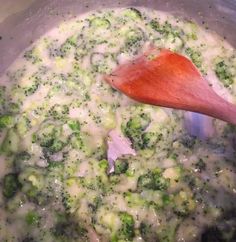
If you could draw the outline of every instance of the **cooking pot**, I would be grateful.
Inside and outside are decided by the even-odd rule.
[[[88,11],[102,8],[134,6],[143,6],[163,11],[166,11],[178,16],[182,16],[188,19],[192,19],[204,27],[216,31],[219,35],[224,36],[235,48],[236,46],[236,17],[236,1],[234,0],[183,0],[121,0],[119,1],[109,0],[23,0],[0,0],[0,76],[5,72],[8,67],[24,49],[46,32],[63,21]],[[190,133],[201,136],[211,135],[211,120],[199,114],[186,113],[187,127]]]

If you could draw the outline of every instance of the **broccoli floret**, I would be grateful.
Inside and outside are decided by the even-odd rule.
[[[130,119],[125,126],[123,125],[122,129],[125,136],[126,136],[131,140],[132,144],[135,149],[139,149],[142,148],[143,144],[142,135],[144,130],[146,129],[150,122],[151,121],[150,116],[144,113],[143,113],[138,116],[137,116],[130,118]]]
[[[49,112],[49,115],[53,117],[55,119],[65,119],[65,118],[69,113],[69,107],[66,105],[61,105],[57,104],[53,106]]]
[[[135,20],[140,19],[142,19],[142,15],[140,11],[135,8],[127,8],[129,9],[125,9],[124,12],[124,16]]]
[[[133,218],[132,215],[131,215],[126,212],[120,212],[119,215],[120,219],[122,223],[121,227],[118,232],[117,237],[118,235],[118,241],[121,240],[129,241],[133,239],[135,235],[134,227],[135,223]]]
[[[157,133],[153,132],[146,132],[142,134],[142,148],[153,148],[158,141],[162,138],[162,134],[160,134],[158,135]]]
[[[47,151],[49,151],[49,153],[53,154],[58,152],[60,151],[64,148],[65,144],[63,141],[56,139],[54,139],[52,145],[49,147],[48,147]]]
[[[49,201],[48,200],[48,195],[47,197],[45,193],[44,195],[44,189],[46,189],[46,178],[43,170],[41,169],[36,169],[31,167],[27,167],[29,168],[24,169],[24,171],[20,173],[19,178],[19,182],[21,183],[22,187],[22,192],[27,195],[28,200],[40,205],[44,204]]]
[[[115,166],[114,173],[117,175],[119,175],[126,172],[129,166],[128,161],[123,159],[117,159],[115,162]]]
[[[86,155],[91,155],[91,154],[93,151],[94,146],[93,148],[91,144],[90,145],[88,134],[82,132],[78,133],[73,133],[70,138],[70,142],[72,147],[75,149],[82,150],[85,154]]]
[[[105,172],[108,170],[109,166],[109,164],[107,160],[106,159],[102,159],[104,160],[99,161],[99,167]]]
[[[137,50],[136,49],[140,46],[141,42],[144,38],[144,34],[141,29],[132,29],[134,30],[129,30],[126,35],[127,38],[126,39],[125,44],[126,50],[133,52]]]
[[[28,225],[34,226],[39,224],[40,220],[40,218],[39,214],[35,211],[29,211],[26,215],[25,217],[25,221],[27,224]]]
[[[109,73],[111,70],[109,66],[109,63],[114,61],[113,56],[110,54],[109,53],[105,54],[97,52],[91,53],[90,60],[92,64],[92,68],[93,68],[95,72],[102,73]]]
[[[50,147],[52,145],[55,135],[56,132],[57,134],[57,130],[56,130],[54,125],[50,124],[46,127],[45,124],[38,132],[33,134],[32,138],[33,142],[39,142],[39,144],[43,147]]]
[[[160,24],[157,20],[153,19],[152,21],[151,19],[150,25],[152,29],[158,32],[166,37],[171,34],[172,35],[175,37],[179,36],[179,32],[168,22],[167,21],[162,25],[160,25]]]
[[[183,217],[184,217],[190,214],[195,208],[195,202],[192,197],[193,196],[183,191],[180,191],[179,193],[175,195],[174,200],[173,198],[174,211],[178,216]]]
[[[61,46],[59,50],[57,51],[57,55],[62,56],[60,57],[64,57],[69,54],[70,51],[72,47],[76,47],[77,45],[77,36],[72,36],[67,39],[66,40]]]
[[[31,127],[31,123],[29,119],[24,115],[18,120],[18,121],[16,125],[16,127],[17,131],[20,136],[24,136]]]
[[[124,195],[126,201],[129,206],[144,206],[146,202],[142,196],[141,197],[140,193],[125,192]]]
[[[33,83],[30,87],[24,88],[24,92],[26,96],[29,96],[35,93],[38,89],[40,84],[38,83]]]
[[[101,28],[108,29],[110,26],[111,25],[108,19],[99,17],[96,17],[91,20],[90,21],[90,27],[94,28],[98,29],[96,28]]]
[[[80,132],[80,122],[76,120],[69,120],[67,123],[70,128],[73,132],[78,133]]]
[[[30,85],[26,87],[23,88],[24,90],[25,95],[28,96],[29,96],[35,93],[38,89],[42,81],[40,74],[40,72],[35,72],[31,77],[30,75],[29,81]]]
[[[230,70],[228,65],[226,64],[224,60],[217,62],[215,66],[215,72],[217,76],[225,87],[228,87],[232,85],[234,81],[233,79],[233,75]]]
[[[167,21],[165,21],[165,23],[161,25],[156,19],[153,19],[149,24],[151,28],[155,31],[159,33],[160,36],[159,37],[154,39],[154,41],[159,41],[163,39],[165,39],[165,45],[170,46],[171,48],[175,47],[174,51],[180,50],[182,49],[184,45],[184,41],[182,37],[183,33],[181,29],[175,26],[173,26]]]
[[[14,153],[18,151],[20,141],[18,136],[14,129],[9,129],[4,139],[2,144],[1,145],[1,151],[6,154],[8,155],[12,155]]]
[[[154,190],[165,190],[168,188],[169,184],[169,180],[164,178],[162,175],[160,170],[159,169],[155,169],[155,170],[148,173],[140,176],[138,179],[138,188],[141,189],[145,189],[143,188]]]
[[[24,151],[23,152],[17,153],[15,156],[13,161],[14,167],[16,171],[20,171],[24,169],[24,168],[28,166],[28,160],[30,160],[31,156],[28,152]]]
[[[39,131],[34,134],[33,139],[35,141],[39,143],[41,147],[47,148],[49,152],[54,153],[59,151],[64,147],[64,143],[59,139],[61,134],[62,130],[60,126],[56,126],[50,123],[44,123],[41,127]]]
[[[29,61],[33,64],[39,63],[43,61],[42,60],[39,56],[36,49],[35,48],[31,48],[33,49],[27,50],[24,54],[24,58],[28,61]]]
[[[8,114],[0,116],[0,130],[4,128],[11,128],[14,124],[14,117],[10,115],[6,115]]]
[[[158,32],[161,32],[161,27],[159,22],[155,20],[151,20],[150,25],[152,29]]]
[[[187,55],[191,58],[192,62],[196,65],[196,67],[200,68],[202,65],[202,56],[200,52],[192,49],[193,48],[187,48],[185,51]]]
[[[14,173],[10,173],[6,175],[5,175],[3,179],[3,187],[2,192],[5,198],[12,198],[17,192],[20,188],[21,186],[18,180],[18,175]]]
[[[12,102],[8,104],[8,108],[7,108],[9,111],[9,113],[14,114],[18,114],[20,111],[20,105],[17,103]],[[1,105],[1,100],[0,102]],[[1,99],[1,96],[0,98]]]

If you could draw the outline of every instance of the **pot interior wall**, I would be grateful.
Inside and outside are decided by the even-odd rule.
[[[165,1],[161,0],[122,0],[118,1],[108,0],[101,0],[97,1],[91,0],[83,0],[78,1],[72,0],[19,0],[10,0],[16,4],[25,4],[26,9],[11,15],[12,11],[9,11],[9,16],[0,23],[0,76],[21,52],[25,48],[31,44],[34,40],[38,38],[48,30],[62,21],[71,18],[76,15],[92,10],[96,9],[114,7],[137,6],[142,6],[170,12],[177,15],[192,19],[202,25],[215,31],[226,38],[232,45],[236,45],[236,33],[231,29],[235,29],[236,21],[236,1],[232,0],[207,0],[203,1],[195,0],[169,0]],[[0,0],[1,5],[5,5],[5,0]],[[23,9],[21,7],[17,9]]]

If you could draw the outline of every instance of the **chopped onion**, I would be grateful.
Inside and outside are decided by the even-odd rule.
[[[136,153],[134,149],[132,149],[131,145],[131,141],[127,138],[118,133],[119,132],[115,130],[111,130],[109,133],[108,142],[107,140],[108,145],[107,158],[108,158],[109,166],[109,173],[115,172],[114,171],[114,164],[115,160],[123,155],[136,155]]]

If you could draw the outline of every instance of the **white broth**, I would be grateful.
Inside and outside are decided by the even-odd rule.
[[[44,35],[21,54],[0,79],[0,142],[0,241],[10,242],[67,241],[127,241],[196,242],[236,241],[236,175],[235,153],[236,149],[236,128],[221,121],[213,119],[209,137],[204,139],[190,135],[186,130],[184,123],[186,117],[183,111],[168,109],[136,103],[110,87],[103,79],[104,74],[109,73],[120,64],[135,57],[151,44],[161,48],[167,48],[182,54],[191,59],[215,91],[224,98],[232,102],[236,101],[236,51],[224,39],[192,22],[163,12],[142,8],[120,8],[91,12],[61,24]],[[125,155],[114,161],[114,166],[110,170],[107,154],[110,130],[115,130],[120,138],[125,137],[131,142],[130,155]]]

